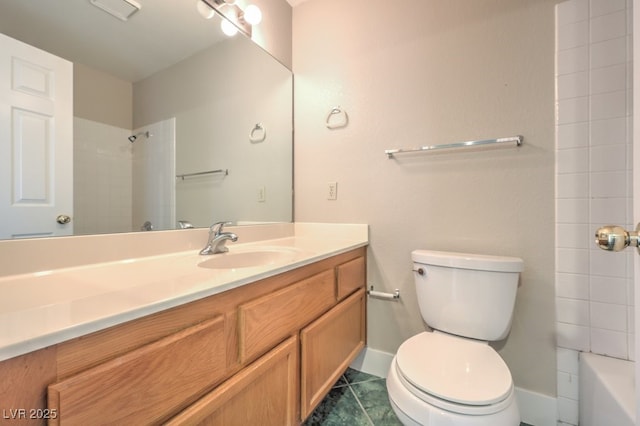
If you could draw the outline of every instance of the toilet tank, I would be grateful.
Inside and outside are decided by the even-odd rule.
[[[414,250],[412,256],[418,304],[423,318],[431,328],[456,335],[488,341],[500,340],[506,337],[510,329],[520,273],[523,268],[522,258],[424,250]]]

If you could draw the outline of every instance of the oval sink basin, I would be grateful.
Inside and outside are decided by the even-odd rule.
[[[197,266],[212,269],[231,269],[257,267],[271,265],[277,263],[286,263],[295,261],[301,254],[299,249],[275,247],[276,248],[260,248],[241,250],[230,248],[230,252],[213,255],[210,259],[200,262]]]

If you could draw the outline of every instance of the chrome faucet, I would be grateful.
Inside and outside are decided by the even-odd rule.
[[[222,232],[224,225],[230,224],[230,222],[217,222],[210,227],[208,241],[206,247],[200,251],[200,255],[209,255],[228,252],[228,248],[225,244],[227,240],[231,240],[232,242],[236,242],[238,238],[235,233],[227,232]]]

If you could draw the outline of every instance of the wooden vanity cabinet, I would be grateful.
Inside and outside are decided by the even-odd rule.
[[[366,296],[365,289],[361,288],[321,317],[302,330],[300,334],[301,346],[301,419],[308,417],[364,347],[366,342]]]
[[[184,406],[184,401],[193,400],[205,391],[220,382],[226,371],[223,317],[219,316],[161,339],[51,385],[48,389],[49,409],[61,414],[49,422],[56,426],[62,419],[64,423],[83,425],[107,422],[114,424],[133,424],[156,423],[163,420]]]
[[[298,366],[298,339],[294,335],[259,359],[245,368],[226,382],[166,423],[167,426],[190,425],[217,425],[221,426],[240,425],[264,425],[285,426],[297,424]]]
[[[29,419],[28,424],[90,424],[101,423],[124,424],[254,424],[279,426],[299,423],[306,418],[364,346],[366,325],[365,264],[366,249],[362,247],[265,279],[29,353],[0,363],[0,408],[8,415],[32,409],[47,415]]]

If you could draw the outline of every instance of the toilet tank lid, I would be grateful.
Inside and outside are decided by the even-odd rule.
[[[450,252],[426,250],[413,250],[412,257],[413,262],[426,265],[440,266],[465,269],[504,272],[522,272],[524,264],[522,259],[514,257],[473,254],[468,253]]]

